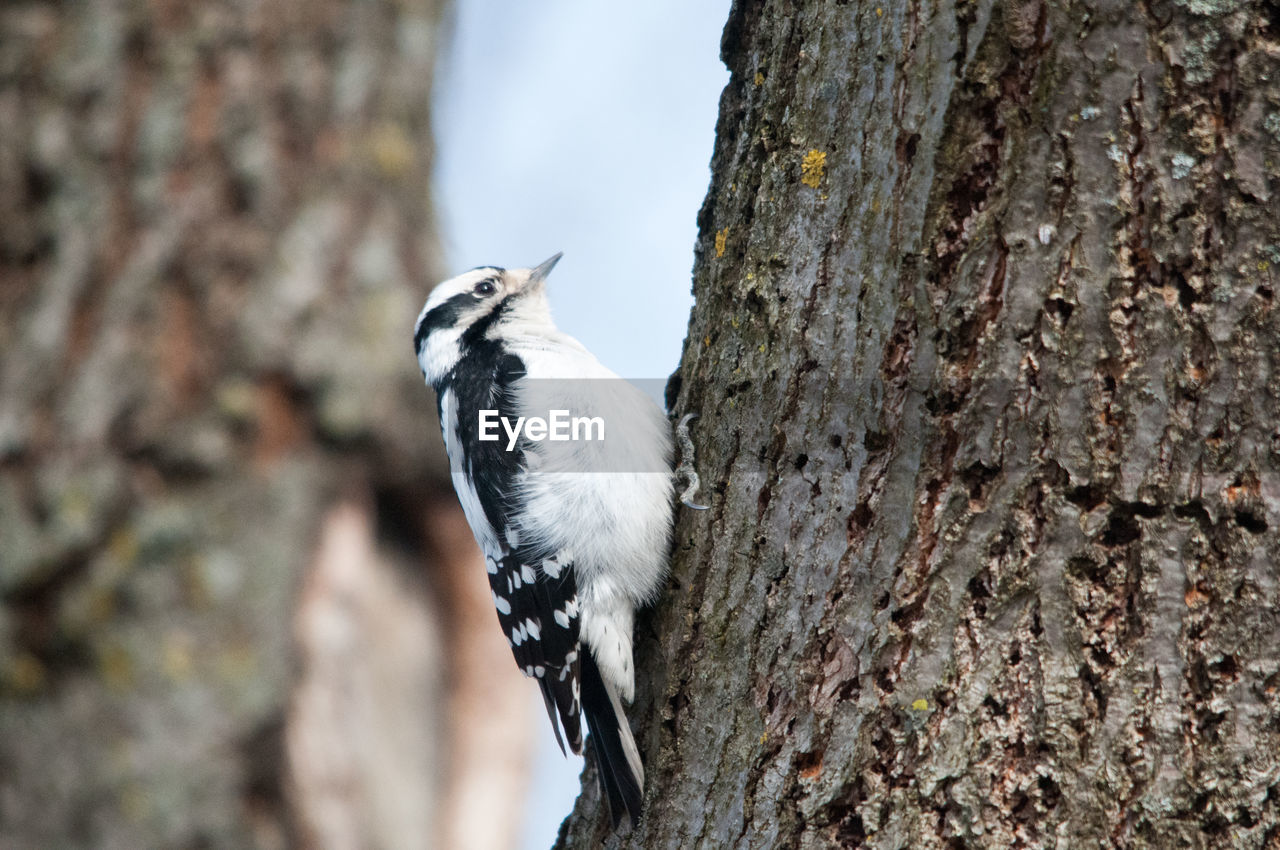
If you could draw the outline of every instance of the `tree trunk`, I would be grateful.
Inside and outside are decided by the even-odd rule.
[[[632,711],[649,774],[645,822],[610,847],[1265,847],[1280,841],[1280,486],[1280,338],[1275,300],[1280,244],[1280,8],[1273,2],[1044,3],[1040,2],[883,3],[735,2],[721,45],[732,78],[722,97],[711,188],[699,217],[694,307],[681,370],[671,386],[675,413],[700,412],[694,435],[709,511],[681,513],[669,590],[638,631],[639,697]],[[558,845],[585,849],[608,831],[592,778]]]
[[[487,842],[451,840],[479,785],[520,800],[530,738],[522,733],[524,685],[496,628],[475,546],[452,531],[461,520],[447,482],[432,403],[411,358],[412,323],[439,265],[430,200],[430,90],[441,32],[441,0],[290,0],[286,2],[97,0],[85,3],[9,2],[0,10],[0,756],[0,847],[340,848],[509,847],[521,812],[510,804],[485,821]],[[515,706],[500,756],[460,763],[482,734],[470,704],[485,693]],[[446,668],[455,642],[507,661]],[[476,593],[491,619],[472,629]]]

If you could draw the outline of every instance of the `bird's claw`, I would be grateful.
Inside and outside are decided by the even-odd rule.
[[[693,499],[700,486],[700,480],[694,465],[695,449],[689,433],[689,422],[699,417],[697,413],[685,413],[676,428],[676,435],[680,450],[680,462],[675,471],[677,476],[683,477],[688,484],[680,495],[680,502],[691,509],[700,510],[708,510],[707,506],[695,503]]]

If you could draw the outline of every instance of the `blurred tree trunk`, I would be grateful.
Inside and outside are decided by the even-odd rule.
[[[640,697],[633,709],[648,770],[647,816],[638,830],[608,847],[1265,847],[1280,841],[1280,344],[1275,299],[1280,257],[1280,9],[1272,2],[1185,0],[1132,3],[954,2],[735,2],[721,46],[733,76],[722,98],[712,182],[700,217],[692,315],[674,412],[700,411],[695,433],[710,512],[681,514],[671,587],[639,632]],[[607,831],[592,778],[559,846],[584,849]]]
[[[506,724],[505,761],[462,761],[479,736],[473,694],[521,687],[511,664],[448,667],[454,640],[476,653],[510,654],[490,621],[475,639],[469,632],[476,595],[490,608],[472,543],[453,532],[459,521],[441,462],[432,403],[410,356],[411,325],[439,265],[430,200],[430,91],[441,35],[442,0],[291,0],[287,2],[98,0],[85,3],[19,2],[0,8],[0,788],[0,847],[453,847],[469,789],[488,784],[520,800],[528,750],[519,700]],[[486,822],[484,847],[510,847],[520,809],[509,805]]]

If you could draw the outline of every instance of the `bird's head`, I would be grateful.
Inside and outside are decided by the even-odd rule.
[[[431,292],[417,320],[414,338],[415,352],[427,383],[437,384],[449,374],[470,346],[493,338],[504,329],[552,327],[544,281],[563,254],[558,253],[534,268],[510,269],[490,266],[475,268],[437,285]]]

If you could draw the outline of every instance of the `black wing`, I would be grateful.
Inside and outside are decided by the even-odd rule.
[[[453,393],[452,417],[441,407],[442,428],[452,458],[457,455],[464,474],[453,479],[473,531],[485,554],[488,577],[501,626],[521,671],[538,679],[558,743],[582,753],[579,622],[576,584],[569,553],[543,553],[521,546],[511,518],[519,507],[509,498],[526,457],[520,444],[508,451],[505,432],[497,441],[479,440],[479,410],[496,410],[499,416],[515,416],[513,385],[526,374],[523,362],[516,356],[502,352],[495,343],[479,340],[472,344],[470,356],[461,361],[441,392]]]
[[[575,753],[582,752],[579,619],[576,585],[571,564],[556,556],[539,560],[528,551],[508,548],[501,559],[488,558],[486,565],[500,623],[507,637],[517,664],[524,673],[538,680],[557,740],[563,750],[566,742]]]

